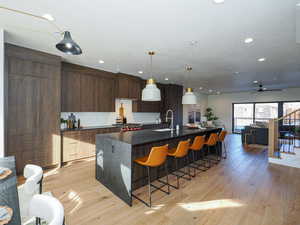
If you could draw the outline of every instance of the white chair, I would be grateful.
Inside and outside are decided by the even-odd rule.
[[[29,215],[35,217],[45,219],[48,225],[64,225],[64,209],[60,201],[53,197],[37,194],[39,195],[34,195],[29,204]]]
[[[41,167],[35,165],[29,164],[25,166],[23,174],[26,179],[25,183],[22,185],[18,187],[19,204],[20,208],[21,219],[22,223],[27,222],[30,218],[28,211],[29,203],[32,198],[35,194],[40,194],[42,193],[42,189],[43,171]]]

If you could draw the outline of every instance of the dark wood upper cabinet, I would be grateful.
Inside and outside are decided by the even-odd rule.
[[[126,74],[118,73],[117,78],[116,97],[117,98],[132,99],[137,100],[141,98],[141,79],[137,77],[131,76]]]
[[[112,73],[68,63],[62,63],[62,111],[65,112],[115,112],[115,97],[116,79],[116,75]]]
[[[82,74],[80,78],[81,78],[80,81],[80,112],[95,112],[97,111],[96,98],[97,100],[100,93],[100,91],[97,87],[97,83],[100,78],[95,77],[97,76]]]
[[[99,78],[101,79],[97,79],[97,90],[98,94],[96,100],[96,111],[101,112],[115,112],[115,93],[116,83],[115,79],[105,78]]]
[[[63,74],[62,79],[62,91],[61,89],[62,97],[61,95],[62,101],[62,112],[80,112],[81,110],[80,100],[81,98],[81,78],[80,73],[76,73],[71,71],[64,71],[63,69],[62,74]]]

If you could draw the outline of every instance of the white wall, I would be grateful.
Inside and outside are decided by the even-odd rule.
[[[4,133],[4,110],[4,30],[0,28],[0,157],[4,157],[4,140],[5,142]]]
[[[212,108],[222,124],[224,124],[227,130],[230,132],[232,131],[232,103],[247,102],[255,102],[278,101],[296,101],[300,100],[300,88],[290,88],[280,92],[271,92],[257,93],[245,92],[235,93],[216,95],[208,95],[208,106]]]
[[[116,117],[118,116],[118,112],[121,102],[124,104],[125,114],[128,123],[155,123],[157,118],[160,116],[160,113],[136,113],[132,112],[132,101],[130,100],[123,100],[117,99],[116,102],[116,112],[75,112],[76,117],[81,119],[81,125],[85,127],[88,126],[98,126],[115,124],[116,122]],[[70,113],[71,112],[62,112],[61,115],[62,118],[67,119],[67,118]]]
[[[183,123],[184,125],[188,123],[188,113],[189,111],[193,111],[193,109],[200,109],[201,113],[201,117],[202,115],[203,117],[208,104],[208,95],[199,93],[195,93],[195,94],[197,97],[197,105],[183,105]]]

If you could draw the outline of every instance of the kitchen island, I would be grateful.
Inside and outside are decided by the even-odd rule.
[[[144,168],[138,166],[133,163],[134,159],[148,155],[152,147],[167,144],[171,147],[176,147],[179,141],[190,138],[191,142],[195,136],[204,135],[208,137],[210,133],[220,132],[221,128],[191,129],[183,128],[178,131],[172,131],[146,130],[127,132],[120,132],[96,135],[96,179],[129,205],[132,206],[132,197],[131,192],[144,185],[147,183]],[[173,161],[167,162],[171,172],[174,168]],[[156,174],[153,170],[151,176],[152,178]],[[166,175],[162,171],[159,177]],[[183,167],[183,162],[178,166]]]

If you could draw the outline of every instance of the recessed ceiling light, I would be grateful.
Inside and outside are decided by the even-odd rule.
[[[299,7],[300,5],[300,3],[297,3],[296,6]]]
[[[54,21],[54,17],[50,14],[44,14],[43,17],[48,20],[50,21]]]
[[[258,60],[259,62],[263,62],[267,59],[265,58],[259,58]]]
[[[243,41],[247,44],[252,43],[254,41],[253,38],[247,38]]]
[[[235,72],[235,76],[236,75],[240,74],[240,72]]]
[[[255,83],[255,84],[259,82],[256,80],[254,80],[253,83]]]
[[[139,70],[141,71],[138,71],[139,74],[143,74],[143,71]]]
[[[105,62],[103,60],[99,60],[99,63],[102,64]]]
[[[200,90],[204,89],[202,88],[204,87],[199,87]]]
[[[221,4],[225,2],[225,0],[214,0],[214,3],[219,4]]]
[[[166,77],[165,80],[168,81],[170,79]]]

